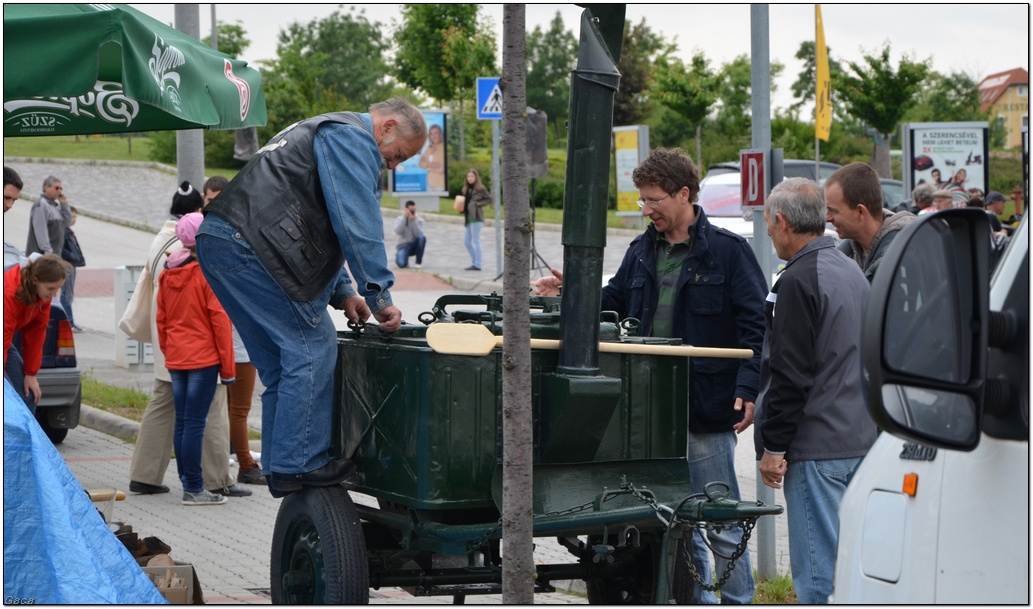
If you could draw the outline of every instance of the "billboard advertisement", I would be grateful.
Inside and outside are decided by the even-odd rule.
[[[957,123],[914,123],[904,125],[904,180],[908,195],[916,185],[927,183],[939,189],[958,190],[978,188],[985,193],[989,188],[989,127],[987,122],[961,122]]]
[[[447,162],[446,111],[435,110],[422,112],[428,128],[427,140],[419,153],[396,167],[393,171],[393,188],[395,193],[432,193],[439,194],[447,191]]]
[[[644,125],[613,127],[617,192],[617,213],[637,216],[641,216],[641,212],[636,203],[639,198],[639,192],[632,179],[633,172],[648,155],[649,151],[649,137],[648,126]]]

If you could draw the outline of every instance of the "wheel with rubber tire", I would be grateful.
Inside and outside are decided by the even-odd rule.
[[[307,487],[284,498],[281,504],[274,527],[271,562],[271,590],[273,604],[367,604],[369,599],[369,579],[366,548],[361,523],[354,505],[347,491],[341,486],[326,487]]]
[[[48,416],[44,408],[36,411],[35,417],[42,430],[54,445],[59,444],[66,438],[69,430],[66,428],[58,428],[54,427],[50,424]]]

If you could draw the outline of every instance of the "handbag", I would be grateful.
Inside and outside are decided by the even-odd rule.
[[[75,267],[81,267],[85,266],[85,259],[74,232],[69,228],[65,229],[64,241],[61,253],[61,257]]]
[[[462,213],[465,211],[465,201],[466,199],[464,195],[457,195],[454,200],[453,207],[455,212]]]
[[[150,321],[154,317],[153,308],[155,290],[153,277],[161,260],[161,253],[159,253],[150,266],[144,267],[124,312],[119,321],[119,328],[134,340],[145,343],[154,343]],[[159,251],[164,252],[179,239],[173,236]]]
[[[154,291],[153,278],[148,267],[144,267],[124,312],[119,322],[119,328],[134,340],[145,343],[153,343],[150,321],[152,314],[153,299]]]

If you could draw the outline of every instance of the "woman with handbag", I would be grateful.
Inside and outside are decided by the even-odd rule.
[[[41,366],[44,343],[50,316],[51,301],[61,289],[70,271],[69,264],[54,254],[33,254],[26,266],[14,265],[4,275],[4,358],[5,376],[33,413],[42,393],[36,376]],[[14,334],[21,330],[21,347],[14,346]]]
[[[163,273],[166,257],[182,246],[176,234],[177,223],[184,215],[202,210],[204,201],[200,192],[184,180],[172,198],[170,216],[152,242],[146,262],[132,297],[118,326],[136,341],[153,343],[154,380],[149,401],[141,421],[130,467],[129,492],[144,494],[168,493],[171,489],[163,483],[170,460],[174,442],[175,409],[171,377],[166,367],[166,360],[160,348],[156,319],[158,284]],[[230,447],[226,389],[219,386],[210,407],[204,433],[201,468],[205,489],[233,497],[251,496],[252,491],[237,484],[229,466]]]
[[[457,199],[456,208],[460,207],[458,200],[462,196],[465,222],[465,246],[472,259],[472,265],[463,270],[478,271],[482,269],[482,248],[480,233],[484,223],[484,216],[483,207],[492,204],[492,197],[482,183],[479,174],[476,169],[470,168],[466,175],[462,194]]]
[[[76,236],[71,227],[75,225],[78,214],[76,207],[69,206],[71,217],[69,225],[65,230],[63,246],[61,252],[61,257],[71,265],[71,273],[62,288],[60,298],[61,307],[65,312],[73,332],[82,332],[82,328],[75,324],[72,307],[72,303],[74,299],[74,289],[76,277],[76,268],[85,266],[84,257]]]

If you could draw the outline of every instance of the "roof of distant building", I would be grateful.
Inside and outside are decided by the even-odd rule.
[[[1028,70],[1021,68],[1016,68],[1010,70],[990,75],[983,79],[978,86],[980,98],[981,108],[984,112],[999,99],[1010,86],[1024,84],[1028,85]]]

